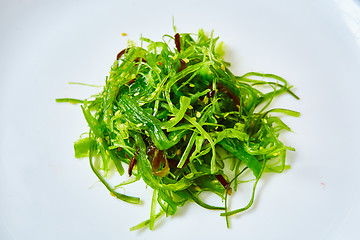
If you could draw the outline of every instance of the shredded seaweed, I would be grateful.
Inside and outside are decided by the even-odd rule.
[[[177,33],[173,36],[164,34],[163,41],[153,41],[147,38],[141,37],[141,47],[131,44],[117,54],[102,91],[96,95],[84,100],[69,98],[58,99],[55,101],[79,104],[90,129],[86,137],[82,137],[74,143],[75,154],[76,158],[89,157],[91,169],[112,195],[126,202],[135,204],[140,202],[139,198],[118,193],[116,189],[121,186],[129,187],[132,183],[142,180],[153,189],[150,218],[129,230],[136,230],[147,226],[154,230],[155,223],[163,213],[167,216],[175,214],[178,208],[191,201],[206,209],[221,211],[229,228],[229,216],[242,212],[250,208],[254,203],[256,186],[262,175],[267,172],[282,172],[286,167],[286,151],[295,149],[285,145],[279,138],[280,132],[291,130],[276,114],[280,114],[298,117],[299,113],[291,110],[278,108],[268,109],[275,98],[282,94],[287,94],[299,100],[286,80],[276,75],[251,72],[241,76],[234,75],[229,68],[230,64],[223,59],[224,55],[223,43],[218,38],[199,29],[199,34]],[[236,190],[242,175],[246,172],[253,175],[254,179],[253,191],[248,204],[241,208],[230,210],[227,203],[229,195]],[[209,192],[219,197],[225,205],[217,206],[204,202],[200,197],[201,192]],[[114,168],[127,180],[112,187],[106,174]],[[95,163],[93,157],[100,160]]]

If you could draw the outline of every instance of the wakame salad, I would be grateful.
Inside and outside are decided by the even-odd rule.
[[[163,36],[162,41],[154,41],[141,36],[141,47],[130,42],[126,48],[119,52],[101,92],[84,100],[68,98],[57,99],[57,102],[79,103],[89,128],[89,132],[74,143],[75,154],[77,158],[88,157],[92,170],[113,196],[128,203],[137,204],[141,201],[137,196],[128,196],[118,191],[118,187],[130,187],[135,181],[144,181],[146,185],[153,189],[150,218],[129,230],[135,230],[148,226],[153,230],[155,221],[163,215],[174,215],[188,200],[206,209],[220,211],[229,228],[229,216],[242,212],[250,208],[254,201],[256,185],[264,172],[281,173],[286,167],[286,151],[295,149],[284,144],[279,138],[280,131],[291,131],[278,115],[300,116],[298,112],[280,108],[269,109],[270,103],[280,94],[289,94],[297,99],[286,80],[276,75],[250,72],[242,76],[236,76],[229,69],[230,64],[223,59],[224,53],[223,43],[218,38],[199,29],[198,34],[179,33]],[[228,209],[228,198],[243,181],[238,179],[245,174],[251,175],[253,184],[252,194],[247,205],[237,209]],[[199,195],[205,191],[222,198],[223,206],[215,206],[202,200]],[[126,179],[115,187],[110,184],[107,174],[114,169]]]

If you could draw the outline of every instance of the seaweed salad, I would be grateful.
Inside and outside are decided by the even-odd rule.
[[[163,36],[162,41],[154,41],[141,36],[141,47],[131,43],[118,53],[102,91],[95,95],[83,100],[68,98],[57,99],[57,102],[79,103],[89,127],[89,132],[74,143],[75,154],[77,158],[88,157],[92,170],[112,195],[125,202],[135,204],[140,202],[139,197],[126,195],[116,190],[120,187],[131,187],[132,183],[140,180],[153,189],[150,218],[129,229],[135,230],[148,226],[153,230],[155,221],[162,216],[174,215],[186,202],[191,201],[206,209],[219,211],[229,227],[229,216],[240,213],[250,208],[254,202],[256,185],[264,172],[280,173],[287,168],[286,159],[286,151],[295,149],[285,145],[279,138],[280,131],[291,131],[278,115],[300,116],[299,112],[281,108],[269,108],[272,101],[281,94],[288,94],[298,99],[285,79],[273,74],[250,72],[238,77],[229,70],[230,64],[224,60],[224,47],[217,37],[199,30],[197,34],[179,33]],[[253,186],[251,197],[246,205],[237,209],[229,209],[228,199],[237,189],[238,185],[244,182],[238,179],[244,174],[251,174]],[[199,195],[205,191],[222,198],[223,206],[215,206],[203,200]],[[117,173],[127,179],[115,186],[110,185],[107,174],[112,169],[116,169]]]

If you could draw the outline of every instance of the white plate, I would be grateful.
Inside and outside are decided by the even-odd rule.
[[[354,35],[347,26],[343,12],[335,2],[326,0],[284,1],[280,0],[232,1],[130,1],[33,1],[4,1],[0,3],[0,135],[0,239],[185,239],[226,239],[232,237],[244,239],[360,239],[357,221],[360,214],[359,170],[359,102],[360,52]],[[298,150],[288,156],[292,168],[282,174],[269,176],[261,182],[254,207],[249,211],[231,219],[231,229],[226,229],[225,220],[216,212],[206,211],[193,204],[188,204],[175,215],[160,222],[155,231],[128,232],[130,227],[149,217],[149,188],[139,195],[144,198],[144,204],[137,206],[124,203],[110,196],[91,171],[87,161],[74,159],[73,142],[87,129],[79,106],[55,103],[55,97],[89,97],[96,89],[66,84],[70,82],[103,83],[117,52],[125,47],[128,39],[137,41],[140,34],[159,41],[164,33],[173,33],[172,16],[179,32],[196,32],[200,27],[221,37],[228,47],[227,59],[233,63],[232,71],[239,75],[249,71],[270,72],[282,76],[295,86],[294,90],[301,98],[300,102],[288,97],[279,98],[278,105],[300,111],[302,115],[299,119],[289,118],[285,119],[295,133],[286,134],[284,141]]]

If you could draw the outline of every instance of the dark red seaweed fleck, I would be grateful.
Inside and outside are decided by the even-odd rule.
[[[124,49],[117,54],[117,58],[115,59],[119,60],[122,55],[127,51],[130,49],[128,48],[126,48]]]
[[[133,175],[132,174],[132,170],[135,165],[136,165],[137,161],[135,157],[133,156],[130,161],[128,171],[129,176]]]
[[[226,190],[229,186],[229,184],[221,174],[217,174],[219,175],[215,175],[215,176],[217,179],[224,187]]]
[[[141,62],[139,61],[144,62],[146,63],[147,61],[145,59],[138,57],[135,59],[134,58],[134,62]]]
[[[238,110],[239,110],[240,102],[240,98],[227,88],[227,87],[220,83],[218,83],[217,86],[218,90],[225,93],[226,95],[227,93],[227,96],[233,100],[237,109]]]
[[[177,167],[178,161],[177,161],[173,159],[168,159],[168,163],[170,167],[175,168]]]
[[[208,98],[213,98],[215,95],[215,91],[213,90],[209,91],[207,94]]]
[[[181,63],[179,71],[181,71],[185,69],[186,68],[186,64],[184,60],[183,59],[179,59],[180,61],[180,65]]]
[[[207,93],[207,97],[209,98],[213,98],[214,97],[216,92],[213,88],[212,86],[213,86],[212,82],[208,87],[208,89],[209,89],[211,90]]]
[[[178,51],[179,53],[181,51],[180,36],[179,32],[178,34],[177,32],[175,35],[175,44]]]
[[[139,149],[137,149],[134,155],[130,160],[128,171],[129,176],[133,175],[132,174],[133,167],[136,165],[137,161],[135,157],[138,153]]]
[[[152,169],[153,171],[157,171],[160,167],[160,163],[165,163],[166,159],[164,158],[166,158],[162,150],[157,150],[155,154],[151,164],[152,164]]]
[[[127,81],[127,85],[129,85],[135,82],[135,79],[130,80],[128,83]]]

